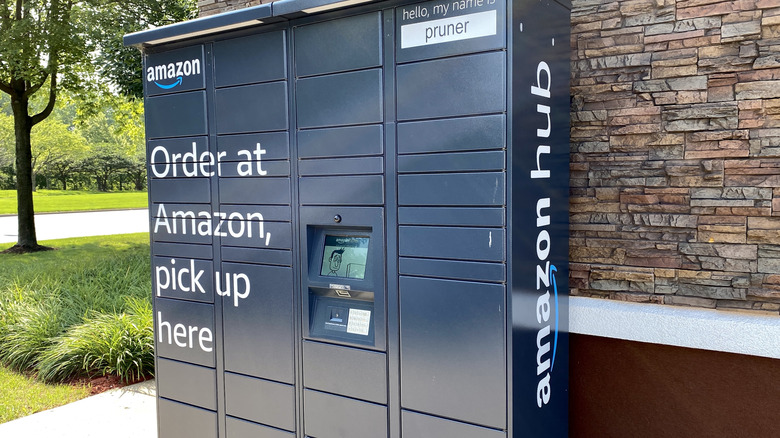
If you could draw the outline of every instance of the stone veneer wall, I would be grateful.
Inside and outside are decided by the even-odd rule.
[[[780,0],[626,0],[620,1],[574,0],[572,15],[571,235],[570,248],[572,294],[621,300],[714,308],[756,310],[778,313],[780,309]]]
[[[275,0],[198,0],[199,17],[203,17],[219,13],[231,11],[271,2]]]
[[[571,294],[630,301],[745,310],[780,311],[780,0],[573,0],[572,20],[571,233]],[[271,0],[199,0],[201,17],[269,2]]]

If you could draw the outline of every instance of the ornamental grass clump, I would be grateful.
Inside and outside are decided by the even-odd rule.
[[[18,371],[31,372],[48,381],[61,381],[75,377],[117,375],[124,381],[133,381],[153,374],[153,347],[150,267],[148,233],[133,235],[107,236],[61,240],[54,243],[58,250],[24,255],[0,255],[0,363]]]

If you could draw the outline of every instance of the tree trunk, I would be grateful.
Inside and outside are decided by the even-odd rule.
[[[28,99],[24,97],[12,96],[11,101],[14,118],[15,129],[16,155],[17,191],[18,237],[17,244],[8,251],[17,252],[29,252],[49,249],[38,245],[34,220],[33,193],[33,180],[31,142],[32,119],[28,113]]]

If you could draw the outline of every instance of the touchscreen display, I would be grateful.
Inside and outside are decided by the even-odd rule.
[[[365,275],[365,267],[367,259],[369,241],[370,237],[325,235],[323,259],[321,270],[321,275],[346,278],[363,279]]]

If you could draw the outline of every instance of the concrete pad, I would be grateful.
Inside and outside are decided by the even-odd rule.
[[[122,388],[112,390],[65,405],[8,422],[0,425],[0,437],[49,438],[157,438],[155,384],[154,379]]]

